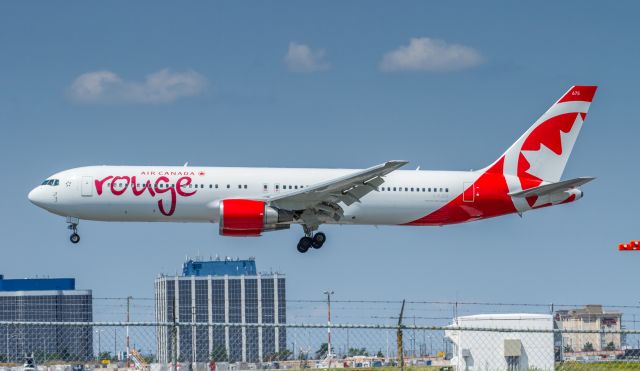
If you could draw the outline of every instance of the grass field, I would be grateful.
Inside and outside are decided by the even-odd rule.
[[[567,362],[560,364],[556,365],[556,371],[584,371],[607,370],[640,370],[640,363],[635,362],[613,361],[608,362],[588,363]]]

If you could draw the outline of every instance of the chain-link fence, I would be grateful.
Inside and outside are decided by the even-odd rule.
[[[250,282],[244,285],[187,283],[176,285],[180,295],[170,291],[155,298],[93,298],[84,294],[71,296],[9,295],[0,299],[0,367],[23,367],[30,358],[36,366],[67,367],[192,368],[216,367],[220,370],[291,368],[398,367],[403,364],[409,367],[431,368],[450,367],[457,370],[543,370],[640,369],[640,331],[636,330],[636,316],[640,314],[640,306],[624,305],[527,304],[432,301],[406,301],[399,333],[398,323],[403,301],[379,300],[331,300],[331,328],[327,326],[328,304],[326,300],[287,299],[276,284],[253,291]]]
[[[400,368],[471,370],[601,370],[619,369],[640,370],[640,353],[633,349],[622,349],[625,337],[638,334],[633,330],[603,331],[554,329],[548,318],[521,315],[486,318],[482,317],[448,326],[392,325],[292,324],[174,323],[139,322],[0,322],[0,367],[29,369],[33,367],[76,370],[95,367],[164,370],[180,369],[213,370],[299,369],[306,368]],[[500,327],[490,328],[486,326],[499,323]]]

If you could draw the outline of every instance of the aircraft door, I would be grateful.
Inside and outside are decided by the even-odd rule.
[[[475,198],[475,184],[471,182],[464,182],[463,185],[463,202],[467,202],[469,203],[474,202]]]
[[[91,197],[93,194],[93,180],[91,176],[84,176],[82,177],[81,186],[81,195],[84,197]]]

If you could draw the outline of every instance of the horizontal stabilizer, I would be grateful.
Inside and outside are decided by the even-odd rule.
[[[581,177],[577,178],[543,185],[529,189],[521,191],[509,193],[509,196],[513,197],[524,198],[532,196],[542,196],[565,191],[570,190],[585,184],[595,179],[595,177]]]

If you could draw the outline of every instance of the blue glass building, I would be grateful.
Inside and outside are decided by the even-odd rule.
[[[74,278],[46,278],[6,279],[0,274],[0,321],[21,322],[92,322],[92,290],[76,290]],[[0,325],[0,354],[9,361],[21,362],[25,354],[33,353],[47,358],[56,357],[60,359],[79,360],[93,359],[92,330],[91,326],[57,326],[53,324],[23,325],[9,324],[11,325]]]
[[[187,362],[210,362],[212,353],[225,352],[225,358],[232,362],[259,362],[270,359],[276,354],[286,348],[286,329],[276,325],[286,323],[286,293],[284,276],[278,273],[258,274],[254,260],[224,260],[189,260],[184,263],[182,276],[160,276],[155,280],[156,318],[158,322],[213,324],[209,326],[178,326],[175,336],[170,327],[160,327],[158,331],[158,359],[162,362],[171,362],[173,349],[171,345],[175,342],[178,359]],[[266,326],[235,326],[213,325],[226,323],[241,324],[270,324]]]

